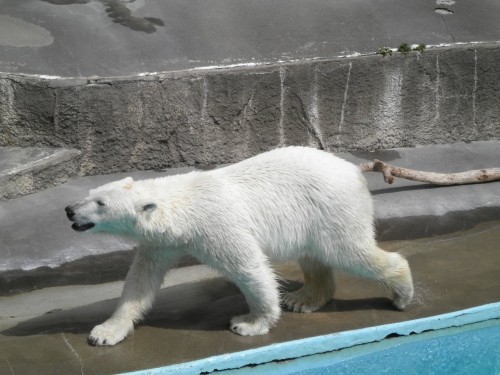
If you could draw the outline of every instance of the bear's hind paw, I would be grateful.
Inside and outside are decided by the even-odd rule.
[[[313,312],[320,309],[328,303],[331,297],[319,291],[312,290],[306,286],[294,292],[285,293],[282,298],[282,306],[286,309],[292,312],[307,313]]]

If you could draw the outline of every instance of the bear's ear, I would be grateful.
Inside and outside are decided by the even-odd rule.
[[[156,210],[157,209],[157,205],[156,204],[151,202],[152,203],[147,203],[142,205],[140,208],[140,209],[142,212],[146,212],[150,213]]]
[[[133,185],[133,181],[134,182],[132,177],[128,177],[120,181],[124,189],[128,190],[132,189]]]
[[[123,179],[118,182],[125,184],[130,183],[132,183],[134,181],[132,177],[127,177]]]

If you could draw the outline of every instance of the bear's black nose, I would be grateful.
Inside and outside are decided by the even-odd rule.
[[[75,216],[75,213],[72,207],[71,206],[67,206],[65,209],[68,219],[72,220],[71,219]]]

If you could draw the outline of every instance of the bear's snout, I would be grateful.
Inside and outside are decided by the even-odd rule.
[[[75,214],[74,210],[73,210],[72,206],[67,206],[65,209],[66,214],[69,220],[72,220],[74,218]]]
[[[73,222],[72,226],[71,226],[73,230],[81,232],[85,231],[94,227],[96,223],[90,222],[85,222],[81,223],[81,218],[76,217],[75,206],[78,208],[78,204],[73,206],[70,205],[64,208],[67,216],[69,220]]]

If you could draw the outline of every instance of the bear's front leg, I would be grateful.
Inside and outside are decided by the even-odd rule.
[[[166,249],[160,249],[148,247],[141,247],[137,251],[132,265],[127,275],[122,295],[115,311],[111,317],[103,323],[94,327],[89,336],[88,341],[90,345],[101,346],[112,346],[122,341],[129,335],[133,333],[135,323],[142,319],[143,315],[151,308],[155,297],[162,283],[167,269],[173,264],[180,254],[174,250]]]
[[[233,317],[230,322],[230,328],[232,332],[244,336],[250,336],[267,334],[271,328],[275,325],[279,318],[281,313],[279,298],[278,284],[274,273],[266,260],[260,260],[252,264],[248,264],[236,275],[230,275],[244,295],[249,306],[250,310],[249,314]]]
[[[281,313],[279,293],[279,285],[267,258],[253,239],[245,239],[241,234],[237,240],[234,236],[224,243],[218,243],[216,249],[208,246],[210,255],[201,260],[218,270],[236,284],[244,295],[249,306],[250,310],[249,314],[233,317],[230,322],[229,328],[234,333],[245,336],[262,335],[268,333],[278,320]]]

